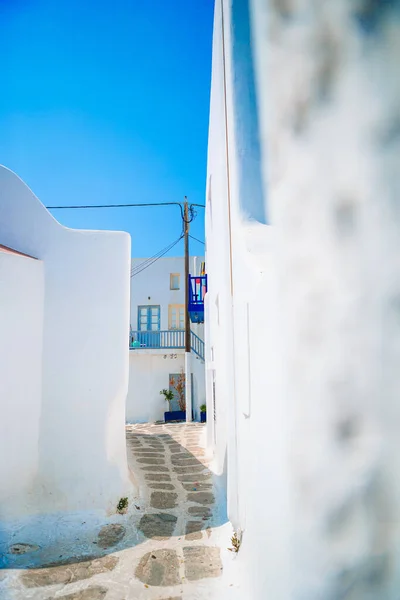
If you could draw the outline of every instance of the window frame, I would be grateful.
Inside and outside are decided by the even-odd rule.
[[[180,330],[180,331],[185,329],[185,315],[184,311],[185,309],[185,305],[181,303],[175,303],[173,304],[169,304],[168,307],[168,329],[173,331]],[[176,327],[172,327],[172,312],[174,308],[176,310],[176,314],[177,320],[176,318],[177,325]],[[183,327],[180,327],[181,322],[180,317],[180,309],[183,309]]]
[[[179,291],[180,289],[180,273],[170,273],[170,290],[173,291]],[[177,277],[178,281],[178,287],[173,287],[173,281],[174,277]]]
[[[156,331],[160,331],[161,307],[160,305],[138,305],[137,310],[137,330],[143,332]],[[151,328],[152,320],[152,316],[151,309],[158,309],[158,329],[155,330]],[[141,329],[141,310],[146,308],[147,316],[146,329]]]

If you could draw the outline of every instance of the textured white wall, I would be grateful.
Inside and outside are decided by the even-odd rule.
[[[208,163],[208,182],[206,220],[207,266],[209,277],[209,292],[207,296],[206,347],[207,396],[208,412],[212,416],[212,377],[215,372],[216,424],[208,417],[208,439],[214,448],[214,467],[219,474],[226,472],[228,515],[235,529],[245,533],[239,558],[246,576],[245,587],[247,597],[264,599],[267,589],[272,598],[284,598],[283,591],[286,585],[287,513],[283,442],[285,429],[282,425],[282,402],[277,401],[277,380],[279,376],[277,353],[279,346],[278,319],[274,278],[273,233],[266,223],[260,166],[260,154],[256,106],[250,47],[249,15],[244,3],[225,3],[216,2],[215,10]],[[225,51],[222,37],[223,20]],[[225,102],[224,76],[226,89],[226,106]]]
[[[0,514],[4,515],[11,506],[19,512],[23,512],[27,496],[37,475],[39,459],[39,440],[42,388],[42,349],[44,286],[44,270],[42,261],[18,255],[2,252],[0,248],[0,398],[1,408],[0,431],[0,482]]]
[[[185,304],[185,292],[184,257],[163,257],[131,279],[131,326],[134,331],[138,326],[138,316],[137,309],[139,305],[160,305],[160,327],[163,331],[168,329],[168,308],[169,304]],[[204,258],[191,256],[189,259],[189,269],[191,274],[197,274],[200,269],[200,265]],[[170,273],[180,273],[180,290],[170,290]],[[132,269],[136,268],[147,259],[143,258],[132,258]],[[196,324],[192,324],[193,331],[203,339],[201,326],[196,326]]]
[[[319,599],[396,600],[400,586],[400,542],[399,403],[399,331],[398,308],[400,264],[398,259],[399,229],[398,197],[400,165],[398,114],[400,90],[398,73],[399,33],[398,3],[368,3],[252,0],[252,16],[247,33],[253,43],[245,43],[246,2],[216,2],[211,101],[206,232],[209,283],[207,344],[208,374],[214,366],[218,389],[227,390],[234,373],[233,395],[220,393],[217,432],[226,436],[228,449],[228,506],[233,525],[245,531],[238,560],[244,574],[243,593],[253,600],[315,600]],[[229,260],[222,261],[231,240],[233,336],[222,321],[229,312],[228,300],[218,312],[215,302],[226,294]],[[262,168],[264,212],[260,208],[257,189],[251,189],[244,166],[257,157]],[[221,5],[224,9],[228,137],[226,141],[221,38]],[[251,70],[257,75],[259,126],[252,122]],[[228,154],[230,182],[230,224],[227,213],[226,164]],[[218,357],[218,348],[227,349],[223,361]],[[229,358],[229,346],[233,337],[234,353]],[[210,346],[217,350],[211,364]],[[219,441],[214,449],[221,462]],[[208,404],[210,400],[210,385],[207,377]]]
[[[169,410],[168,404],[160,393],[161,389],[169,389],[169,375],[180,372],[184,367],[184,350],[145,350],[130,350],[129,363],[130,367],[129,376],[129,387],[126,404],[126,421],[130,423],[141,422],[154,422],[158,420],[164,420],[164,412]]]
[[[399,255],[400,223],[398,207],[400,162],[399,112],[400,86],[398,67],[400,29],[399,2],[320,2],[268,3],[254,0],[254,21],[257,38],[262,134],[265,149],[264,176],[269,183],[268,198],[272,221],[277,231],[277,263],[279,267],[281,312],[285,377],[282,393],[287,400],[287,419],[290,423],[291,441],[289,452],[293,527],[291,532],[292,567],[291,580],[296,598],[347,597],[354,599],[397,599],[400,587],[400,484],[399,449],[400,335],[398,306],[400,271]]]
[[[205,380],[205,364],[202,360],[192,353],[191,358],[191,368],[193,379],[192,407],[194,420],[200,420],[200,406],[206,403]]]
[[[223,474],[227,459],[228,445],[227,434],[231,430],[228,426],[229,403],[234,397],[233,393],[232,316],[232,309],[230,291],[230,256],[228,223],[229,217],[227,198],[228,183],[226,170],[225,133],[225,115],[224,111],[221,21],[220,6],[216,2],[214,18],[213,53],[209,128],[206,204],[206,259],[208,278],[208,289],[205,305],[206,375],[207,403],[207,437],[212,446],[214,454],[213,469],[218,475]],[[234,521],[231,498],[228,498],[229,517]],[[213,396],[213,373],[215,373],[215,407]],[[217,418],[214,422],[214,412]]]
[[[168,388],[168,374],[180,372],[181,365],[184,369],[184,359],[182,350],[172,349],[168,350],[130,350],[130,367],[129,388],[127,397],[126,414],[126,422],[151,422],[163,419],[167,408],[158,392],[164,388]],[[169,304],[185,304],[185,294],[184,257],[167,257],[160,259],[148,268],[131,279],[131,326],[134,331],[138,328],[138,305],[160,305],[160,330],[169,330],[168,313]],[[193,409],[195,413],[195,418],[199,418],[199,406],[205,402],[204,363],[192,355],[191,361],[194,378],[194,394]],[[189,260],[189,269],[191,274],[198,274],[204,258],[192,256]],[[180,273],[180,290],[170,290],[170,273]],[[204,324],[191,324],[191,330],[204,341]],[[147,259],[140,258],[132,258],[132,269]],[[172,354],[177,354],[179,358],[172,361],[168,357]],[[168,363],[176,364],[175,370],[170,370]],[[162,358],[164,353],[168,356],[167,361]]]
[[[44,264],[44,304],[42,378],[42,398],[39,441],[39,470],[32,493],[26,500],[26,511],[75,510],[113,507],[129,486],[124,433],[125,402],[128,384],[129,356],[128,352],[130,241],[129,235],[117,232],[76,231],[61,227],[20,179],[8,169],[0,167],[0,239],[3,244],[39,258]],[[9,399],[1,397],[1,401],[7,403]]]
[[[130,350],[130,356],[129,387],[126,404],[126,419],[127,423],[144,422],[154,422],[158,420],[164,420],[164,412],[169,411],[168,404],[160,394],[160,390],[169,388],[169,375],[179,373],[184,367],[184,350],[146,350]],[[191,359],[191,365],[193,376],[193,403],[194,419],[199,420],[199,408],[206,400],[205,389],[204,362],[192,354]]]

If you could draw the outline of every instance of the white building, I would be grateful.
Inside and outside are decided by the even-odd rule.
[[[208,279],[206,302],[206,376],[209,443],[214,455],[214,470],[227,475],[228,514],[236,531],[244,533],[236,564],[244,576],[241,595],[252,600],[397,599],[400,587],[400,405],[399,246],[400,242],[399,181],[400,167],[398,45],[400,26],[395,3],[356,4],[342,0],[331,2],[268,2],[264,0],[218,0],[215,4],[206,217],[206,256]]]
[[[152,263],[151,259],[133,258],[131,264],[131,295],[130,318],[131,327],[129,359],[129,388],[127,397],[126,414],[126,422],[152,422],[164,420],[164,413],[169,409],[168,404],[160,393],[162,389],[175,389],[170,384],[171,377],[177,378],[180,372],[185,370],[185,278],[183,257],[164,257]],[[190,380],[193,416],[196,421],[200,418],[199,408],[205,401],[204,348],[204,325],[191,323],[191,375]],[[189,257],[189,270],[191,275],[200,275],[204,261],[204,257]],[[173,401],[172,409],[177,411],[176,401]]]
[[[79,231],[65,228],[58,223],[22,181],[10,170],[0,166],[0,456],[0,506],[2,542],[14,519],[40,519],[40,514],[74,513],[79,521],[91,522],[89,513],[105,515],[131,490],[127,463],[124,426],[125,402],[128,385],[129,357],[127,334],[129,326],[130,236],[121,232]],[[50,529],[48,525],[37,529],[37,541]]]

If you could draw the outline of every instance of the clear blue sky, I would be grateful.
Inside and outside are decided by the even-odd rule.
[[[45,205],[180,201],[186,194],[191,202],[204,203],[205,191],[213,9],[212,0],[24,0],[0,0],[0,50],[1,64],[0,123],[0,162],[15,171],[29,186]],[[150,256],[179,236],[180,230],[179,208],[165,208],[52,211],[58,220],[69,227],[96,229],[124,229],[132,235],[132,256]],[[204,240],[204,209],[198,209],[198,216],[192,228],[192,234]],[[191,254],[202,254],[205,247],[191,240]],[[183,253],[182,241],[171,253],[178,255]]]

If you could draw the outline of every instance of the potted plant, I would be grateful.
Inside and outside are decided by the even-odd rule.
[[[181,372],[176,379],[173,377],[170,378],[170,386],[174,387],[176,391],[177,395],[177,399],[179,407],[179,411],[171,411],[171,401],[174,396],[173,390],[168,390],[171,395],[169,402],[170,411],[164,413],[164,417],[165,421],[175,421],[186,420],[186,412],[185,389],[185,375],[182,368]],[[164,389],[163,391],[160,393],[164,393]]]
[[[171,401],[173,400],[174,396],[174,394],[172,390],[170,390],[164,389],[160,391],[160,395],[164,395],[166,401],[168,401],[169,405],[169,410],[171,413]]]
[[[200,419],[201,423],[205,423],[206,421],[206,404],[202,404],[200,407]]]

